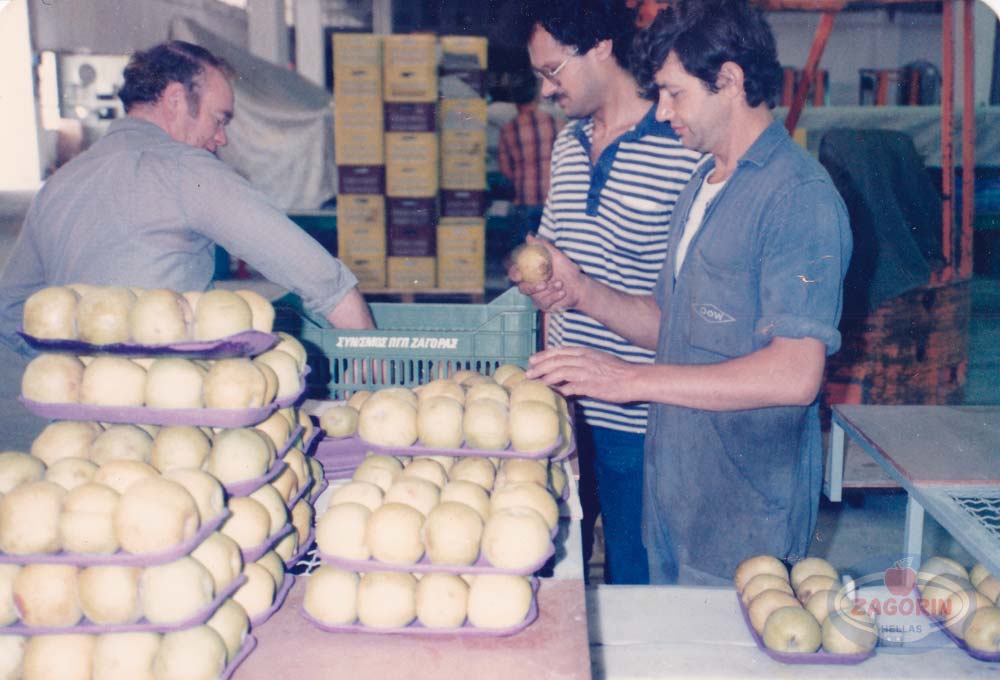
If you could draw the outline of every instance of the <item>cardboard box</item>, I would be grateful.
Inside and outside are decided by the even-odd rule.
[[[409,132],[414,133],[434,133],[437,129],[437,105],[433,102],[386,102],[382,104],[384,108],[384,132],[399,133]],[[379,116],[381,121],[383,116]]]
[[[487,76],[484,70],[450,70],[444,66],[440,69],[438,85],[439,97],[442,101],[454,99],[483,98],[487,97]]]
[[[453,156],[443,156],[441,160],[441,189],[480,190],[486,190],[486,177],[485,158],[466,155],[457,155]]]
[[[385,165],[385,155],[383,134],[382,105],[380,101],[365,97],[344,97],[334,103],[334,141],[336,162],[340,165]]]
[[[384,38],[384,99],[388,102],[427,102],[436,101],[438,97],[438,88],[437,43],[436,36],[427,34],[391,35]]]
[[[400,197],[430,197],[436,195],[439,188],[438,159],[438,136],[433,133],[385,133],[387,174],[386,193],[391,196]]]
[[[334,33],[332,38],[333,60],[334,69],[363,65],[382,66],[383,39],[381,35],[366,33],[355,33]]]
[[[485,131],[487,124],[487,104],[485,99],[477,98],[464,98],[460,99],[445,99],[440,102],[441,129],[446,131],[451,130],[468,130]]]
[[[385,193],[386,181],[386,174],[385,165],[338,165],[338,194],[365,194],[372,195]]]
[[[450,256],[473,256],[481,258],[485,258],[485,218],[441,218],[437,228],[437,254],[438,258]]]
[[[440,193],[441,203],[441,218],[482,217],[486,212],[486,190],[442,189]]]
[[[380,195],[344,195],[338,197],[337,216],[338,254],[349,257],[378,256],[384,258],[387,253],[385,199]]]
[[[441,134],[441,152],[442,158],[448,157],[465,156],[485,160],[487,139],[485,130],[444,130]]]
[[[386,198],[386,219],[388,228],[423,227],[434,227],[438,221],[437,202],[436,197],[424,198],[390,197]]]
[[[333,73],[334,87],[334,100],[343,97],[363,97],[381,100],[383,92],[383,67],[376,65],[363,65],[341,67],[334,67]]]
[[[339,257],[357,277],[362,289],[385,289],[387,279],[387,260],[384,256],[366,255],[365,256],[345,257]]]
[[[435,280],[436,257],[388,257],[388,279],[389,287],[395,289],[429,289],[434,288]]]
[[[403,256],[408,257],[434,257],[436,253],[436,230],[434,225],[422,226],[404,226],[394,225],[387,228],[387,254],[391,257]]]
[[[457,290],[473,290],[485,288],[485,262],[483,257],[467,255],[451,255],[438,258],[437,284],[439,288]]]
[[[488,38],[479,36],[441,36],[439,40],[443,57],[446,58],[450,55],[469,55],[475,58],[476,68],[483,70],[488,69]]]

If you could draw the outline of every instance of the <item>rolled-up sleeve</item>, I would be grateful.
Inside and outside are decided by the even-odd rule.
[[[790,188],[777,198],[761,234],[760,314],[755,329],[758,345],[767,344],[775,336],[791,338],[815,338],[825,343],[828,355],[840,349],[841,337],[838,328],[842,304],[843,280],[849,261],[852,245],[847,212],[839,193],[828,183],[816,179]]]
[[[217,243],[235,256],[245,261],[268,279],[300,295],[309,310],[326,317],[358,282],[356,276],[340,261],[287,217],[269,198],[230,168],[207,152],[194,150],[180,159],[178,191],[182,208],[192,229]]]

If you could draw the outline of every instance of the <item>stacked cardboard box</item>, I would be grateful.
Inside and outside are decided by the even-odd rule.
[[[440,88],[441,156],[441,218],[438,229],[438,287],[450,289],[478,289],[484,287],[486,174],[485,163],[487,111],[485,96],[485,71],[487,67],[487,39],[479,37],[445,36],[440,39],[442,51]]]
[[[333,36],[335,151],[338,167],[338,256],[354,271],[364,289],[377,289],[386,287],[386,221],[385,198],[386,176],[383,115],[383,53],[381,36],[356,33],[346,33]]]
[[[437,211],[439,142],[437,131],[437,39],[433,34],[386,36],[385,41],[385,132],[387,159],[387,203],[388,280],[390,288],[434,288]]]

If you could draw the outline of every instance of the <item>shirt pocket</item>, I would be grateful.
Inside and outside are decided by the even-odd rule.
[[[753,349],[753,331],[756,314],[756,290],[752,273],[745,270],[719,266],[709,262],[697,251],[689,252],[681,275],[688,275],[690,288],[688,317],[689,333],[689,343],[695,348],[716,354],[725,358],[736,358],[749,354]]]

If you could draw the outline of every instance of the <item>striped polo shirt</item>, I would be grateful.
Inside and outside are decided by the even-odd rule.
[[[642,120],[607,147],[594,165],[590,159],[593,124],[591,117],[569,122],[556,138],[551,165],[551,186],[538,232],[551,241],[589,276],[617,290],[633,294],[650,294],[665,260],[672,211],[678,195],[687,182],[702,154],[684,148],[668,123],[657,122],[653,105]],[[549,315],[547,345],[591,346],[633,363],[652,363],[655,353],[635,346],[586,315],[572,310]],[[587,398],[579,400],[586,420],[590,425],[636,433],[646,432],[647,403],[618,405]]]

